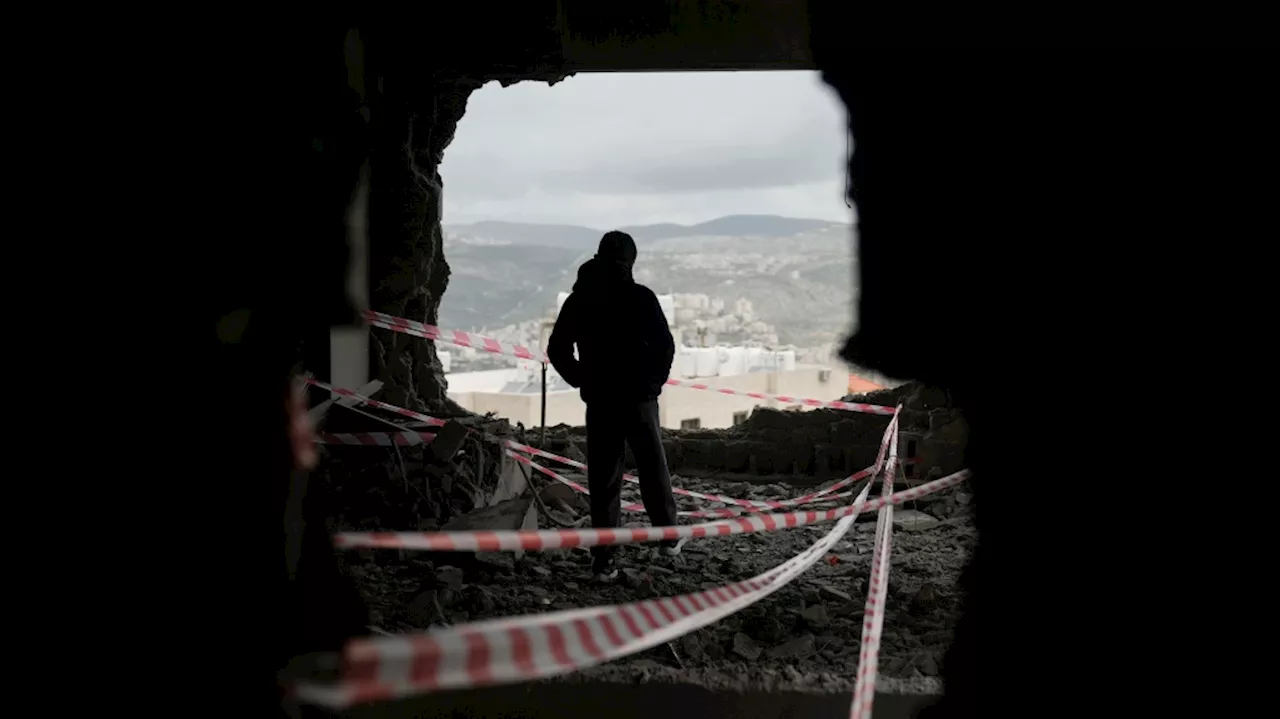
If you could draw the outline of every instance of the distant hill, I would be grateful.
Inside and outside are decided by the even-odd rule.
[[[732,215],[689,226],[684,226],[671,223],[621,228],[639,241],[692,236],[785,238],[801,233],[829,227],[838,227],[842,224],[821,220],[790,218],[768,215]]]
[[[689,226],[670,223],[617,228],[632,235],[638,243],[682,237],[736,237],[783,238],[812,231],[846,226],[841,223],[811,219],[791,218],[769,215],[732,215]],[[586,251],[594,249],[605,230],[572,225],[560,225],[486,221],[476,223],[444,226],[448,241],[477,245],[533,245]]]
[[[595,246],[604,232],[589,228],[571,225],[517,223],[498,221],[485,221],[476,223],[459,225],[445,225],[446,245],[455,240],[469,244],[492,245],[529,245],[564,248],[579,250]]]
[[[782,341],[811,346],[832,340],[847,327],[854,288],[852,228],[848,225],[820,220],[737,214],[689,226],[667,223],[620,228],[636,237],[641,250],[635,277],[658,292],[704,293],[731,303],[740,297],[752,300],[758,318],[776,326]],[[499,327],[548,316],[558,292],[571,289],[579,265],[591,257],[604,230],[571,225],[545,225],[490,221],[464,225],[445,225],[445,255],[452,273],[440,310],[440,324],[451,329],[474,330]]]

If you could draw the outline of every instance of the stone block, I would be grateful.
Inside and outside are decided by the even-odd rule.
[[[814,447],[813,475],[820,478],[828,478],[838,475],[843,475],[844,461],[842,448],[827,444],[819,444]]]
[[[466,438],[468,433],[466,426],[456,421],[449,421],[439,429],[431,443],[426,445],[425,452],[429,460],[439,463],[448,462],[458,452]]]
[[[681,440],[673,438],[663,439],[663,447],[669,468],[675,468],[681,466],[683,461],[681,449],[682,449]]]
[[[750,443],[744,441],[732,440],[725,443],[725,457],[724,470],[730,472],[745,472],[749,470],[751,453]]]
[[[682,466],[716,469],[721,470],[725,463],[725,442],[721,440],[682,440]]]
[[[680,433],[681,439],[704,440],[712,440],[723,441],[724,436],[722,430],[687,430]]]
[[[830,439],[835,444],[853,445],[879,441],[882,437],[889,420],[871,415],[859,415],[859,419],[845,419],[834,422],[828,426]]]
[[[752,450],[750,457],[750,472],[757,474],[772,474],[778,471],[777,466],[777,453],[775,447],[770,445],[757,443]]]
[[[765,407],[757,407],[752,413],[748,420],[749,431],[754,432],[768,428],[781,429],[791,428],[797,424],[797,413],[787,412]]]
[[[847,459],[846,466],[846,472],[857,471],[872,466],[876,459],[879,450],[878,442],[874,444],[861,444],[843,447]]]
[[[809,428],[822,430],[824,432],[833,423],[841,419],[840,413],[836,410],[823,408],[813,410],[801,413],[802,424]]]
[[[966,465],[965,460],[965,445],[956,443],[936,441],[932,439],[928,439],[922,443],[918,474],[928,476],[932,473],[938,473],[943,477],[963,469]]]
[[[807,437],[802,436],[778,447],[777,463],[783,467],[781,471],[795,475],[809,475],[813,473],[814,459],[814,443],[809,441]]]

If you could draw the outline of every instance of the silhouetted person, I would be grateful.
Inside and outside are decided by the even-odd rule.
[[[661,439],[657,398],[668,378],[675,352],[674,341],[656,295],[648,288],[635,282],[631,273],[638,252],[632,236],[613,230],[602,237],[596,256],[579,267],[577,282],[561,309],[548,343],[548,358],[561,377],[579,390],[587,406],[588,474],[593,528],[618,528],[621,517],[620,495],[625,442],[635,456],[643,503],[653,526],[671,526],[677,523],[676,507],[670,485],[670,477]],[[593,547],[593,573],[599,580],[613,579],[618,573],[612,558],[617,547]],[[663,542],[660,552],[669,556],[679,553],[681,542]]]

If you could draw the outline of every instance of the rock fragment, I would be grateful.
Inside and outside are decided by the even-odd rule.
[[[813,655],[815,651],[814,635],[806,634],[769,649],[768,653],[771,658],[778,659],[787,659],[802,658]]]
[[[733,641],[733,652],[739,656],[752,661],[756,660],[761,655],[762,651],[750,637],[740,632],[735,634]]]

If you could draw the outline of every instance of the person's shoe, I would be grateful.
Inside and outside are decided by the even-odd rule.
[[[682,546],[687,542],[688,538],[682,538],[673,542],[663,542],[660,546],[659,551],[662,556],[673,557],[680,554]]]
[[[618,577],[619,571],[615,563],[612,558],[599,558],[593,559],[592,566],[593,581],[600,583],[607,583],[612,581]]]

